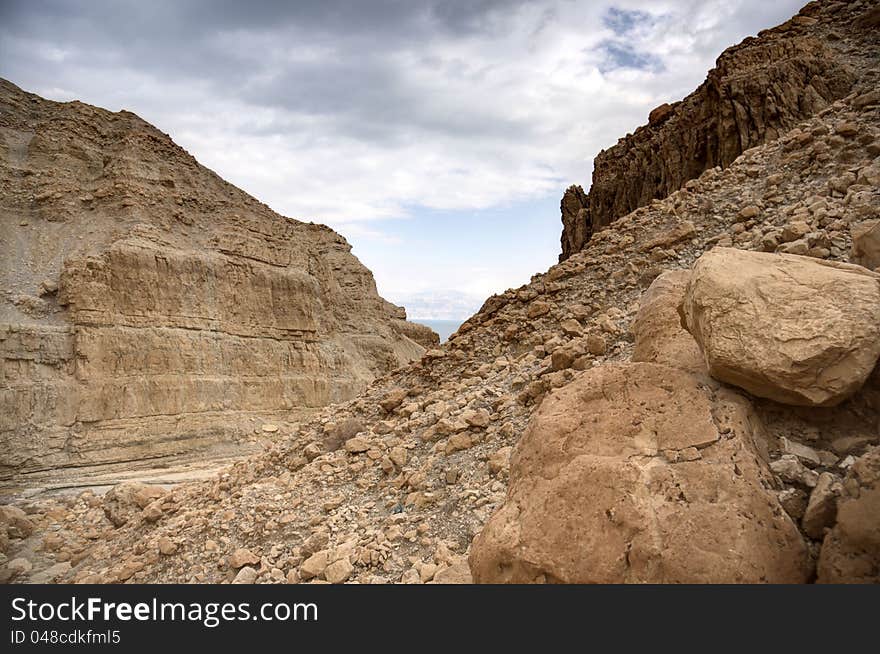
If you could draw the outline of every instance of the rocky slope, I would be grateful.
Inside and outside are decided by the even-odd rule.
[[[561,205],[563,227],[560,262],[581,249],[594,232],[655,199],[664,198],[709,168],[729,166],[743,151],[784,134],[798,122],[818,112],[849,92],[856,78],[865,49],[875,42],[880,20],[880,12],[864,12],[872,3],[814,2],[806,6],[796,17],[724,51],[702,85],[682,101],[659,106],[650,113],[649,123],[620,139],[617,144],[595,156],[592,185],[587,195],[576,185],[567,190]]]
[[[378,296],[372,275],[352,254],[346,240],[326,227],[284,218],[206,169],[159,131],[130,112],[113,113],[76,102],[55,104],[0,80],[0,245],[0,288],[0,484],[78,483],[87,472],[119,471],[232,448],[268,421],[350,398],[374,378],[416,357],[437,340],[430,330],[405,322],[405,312]]]
[[[743,152],[728,167],[713,166],[664,199],[652,201],[593,235],[584,248],[523,286],[493,297],[441,348],[431,349],[416,363],[378,378],[360,395],[281,430],[276,444],[210,480],[165,488],[125,485],[102,497],[90,491],[2,508],[3,579],[15,581],[277,583],[531,581],[880,582],[880,467],[880,371],[876,366],[876,294],[880,281],[875,262],[880,188],[880,43],[868,40],[853,58],[851,91],[778,137]],[[706,261],[719,254],[735,258],[732,290],[743,297],[737,321],[729,322]],[[729,382],[712,377],[727,363],[731,341],[754,363]],[[773,307],[773,321],[750,321],[750,307]],[[860,362],[823,376],[833,358]],[[774,343],[790,347],[791,359],[768,357]],[[849,5],[855,19],[876,5],[863,2]],[[844,335],[827,329],[842,322],[851,326]],[[762,256],[754,266],[737,254]]]

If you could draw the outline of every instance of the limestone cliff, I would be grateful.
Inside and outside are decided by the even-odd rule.
[[[0,81],[0,289],[0,481],[53,469],[162,458],[244,435],[272,415],[348,399],[373,379],[417,357],[438,338],[428,329],[405,322],[405,312],[378,296],[373,276],[352,254],[346,240],[327,227],[284,218],[208,170],[158,130],[129,112],[112,113],[77,102],[55,103],[24,92],[8,82]]]
[[[860,44],[876,40],[877,11],[844,2],[810,3],[788,22],[749,38],[723,52],[703,83],[682,101],[657,107],[650,113],[649,122],[596,156],[589,194],[567,191],[562,208],[561,261],[581,250],[593,232],[655,199],[663,199],[709,168],[729,166],[744,150],[775,139],[849,92],[855,79],[849,55]]]

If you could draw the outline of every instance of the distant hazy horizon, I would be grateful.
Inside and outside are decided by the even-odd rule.
[[[440,342],[444,343],[460,326],[465,320],[440,320],[422,319],[414,318],[412,322],[428,326],[440,335]]]

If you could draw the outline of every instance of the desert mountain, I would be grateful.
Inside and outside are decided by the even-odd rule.
[[[53,103],[0,80],[0,245],[0,287],[0,480],[8,485],[79,483],[84,476],[152,465],[183,456],[202,459],[206,453],[236,449],[264,425],[355,396],[371,380],[415,358],[438,340],[429,329],[405,321],[405,311],[378,296],[372,274],[352,255],[345,239],[326,227],[282,217],[201,165],[163,133],[128,111],[113,113],[77,102]]]
[[[714,166],[728,167],[743,151],[783,135],[800,121],[817,113],[848,93],[856,80],[855,60],[858,56],[843,39],[849,26],[836,21],[823,21],[805,11],[790,21],[778,27],[765,30],[724,51],[702,85],[681,101],[656,107],[649,115],[649,122],[595,156],[592,185],[586,195],[580,186],[570,186],[561,203],[563,227],[560,262],[582,248],[592,233],[653,200],[663,198]],[[851,26],[863,31],[877,27],[870,16]],[[831,12],[846,3],[831,3]]]
[[[879,582],[880,574],[880,191],[880,8],[875,0],[807,4],[797,17],[750,40],[738,52],[788,52],[792,69],[808,71],[815,94],[795,79],[783,96],[810,100],[759,136],[645,193],[628,194],[634,177],[615,173],[608,198],[629,197],[614,220],[592,228],[564,260],[522,286],[492,297],[443,347],[430,348],[417,362],[379,377],[357,396],[281,429],[273,445],[210,479],[168,487],[124,483],[103,496],[90,491],[3,507],[4,578],[18,581],[275,583],[624,582]],[[665,147],[636,148],[646,170],[673,170],[708,133],[697,118],[724,115],[709,93],[697,93],[638,133],[643,140],[663,128]],[[768,109],[764,94],[741,94],[746,114],[757,116]],[[800,52],[777,42],[817,43]],[[833,77],[830,95],[818,88]]]

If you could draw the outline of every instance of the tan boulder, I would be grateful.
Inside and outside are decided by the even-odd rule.
[[[330,583],[334,584],[345,583],[354,571],[354,567],[347,558],[343,558],[330,564],[325,568],[324,573],[326,580]]]
[[[744,397],[722,388],[712,393],[698,377],[671,367],[642,363],[596,367],[545,398],[515,450],[507,499],[474,541],[470,557],[471,572],[478,583],[513,582],[620,583],[805,582],[811,568],[803,538],[770,489],[770,474],[756,453],[757,419]],[[684,451],[697,455],[673,464]]]
[[[354,437],[347,440],[344,445],[345,451],[355,454],[365,452],[370,449],[370,445],[367,440],[361,437]]]
[[[856,461],[843,485],[843,489],[837,508],[836,524],[825,537],[818,562],[818,583],[880,583],[880,447],[875,447]]]
[[[681,303],[691,275],[689,271],[684,270],[666,271],[658,276],[641,297],[638,310],[631,329],[635,342],[632,358],[633,362],[646,362],[664,364],[697,373],[706,373],[706,368],[701,351],[693,337],[682,327],[678,307]]]
[[[228,557],[228,563],[231,568],[236,569],[246,566],[260,563],[260,557],[255,554],[246,548],[238,548]]]
[[[711,376],[742,388],[755,395],[788,404],[808,406],[834,406],[860,389],[880,357],[880,276],[858,266],[798,256],[716,248],[697,259],[680,311],[684,324],[700,345]]]
[[[463,559],[458,561],[447,567],[442,567],[437,571],[433,577],[432,584],[456,585],[465,584],[472,584],[473,580],[471,574],[467,561]]]
[[[299,574],[302,580],[306,580],[314,578],[322,575],[329,564],[330,551],[326,550],[322,550],[313,554],[302,563],[299,569]]]

